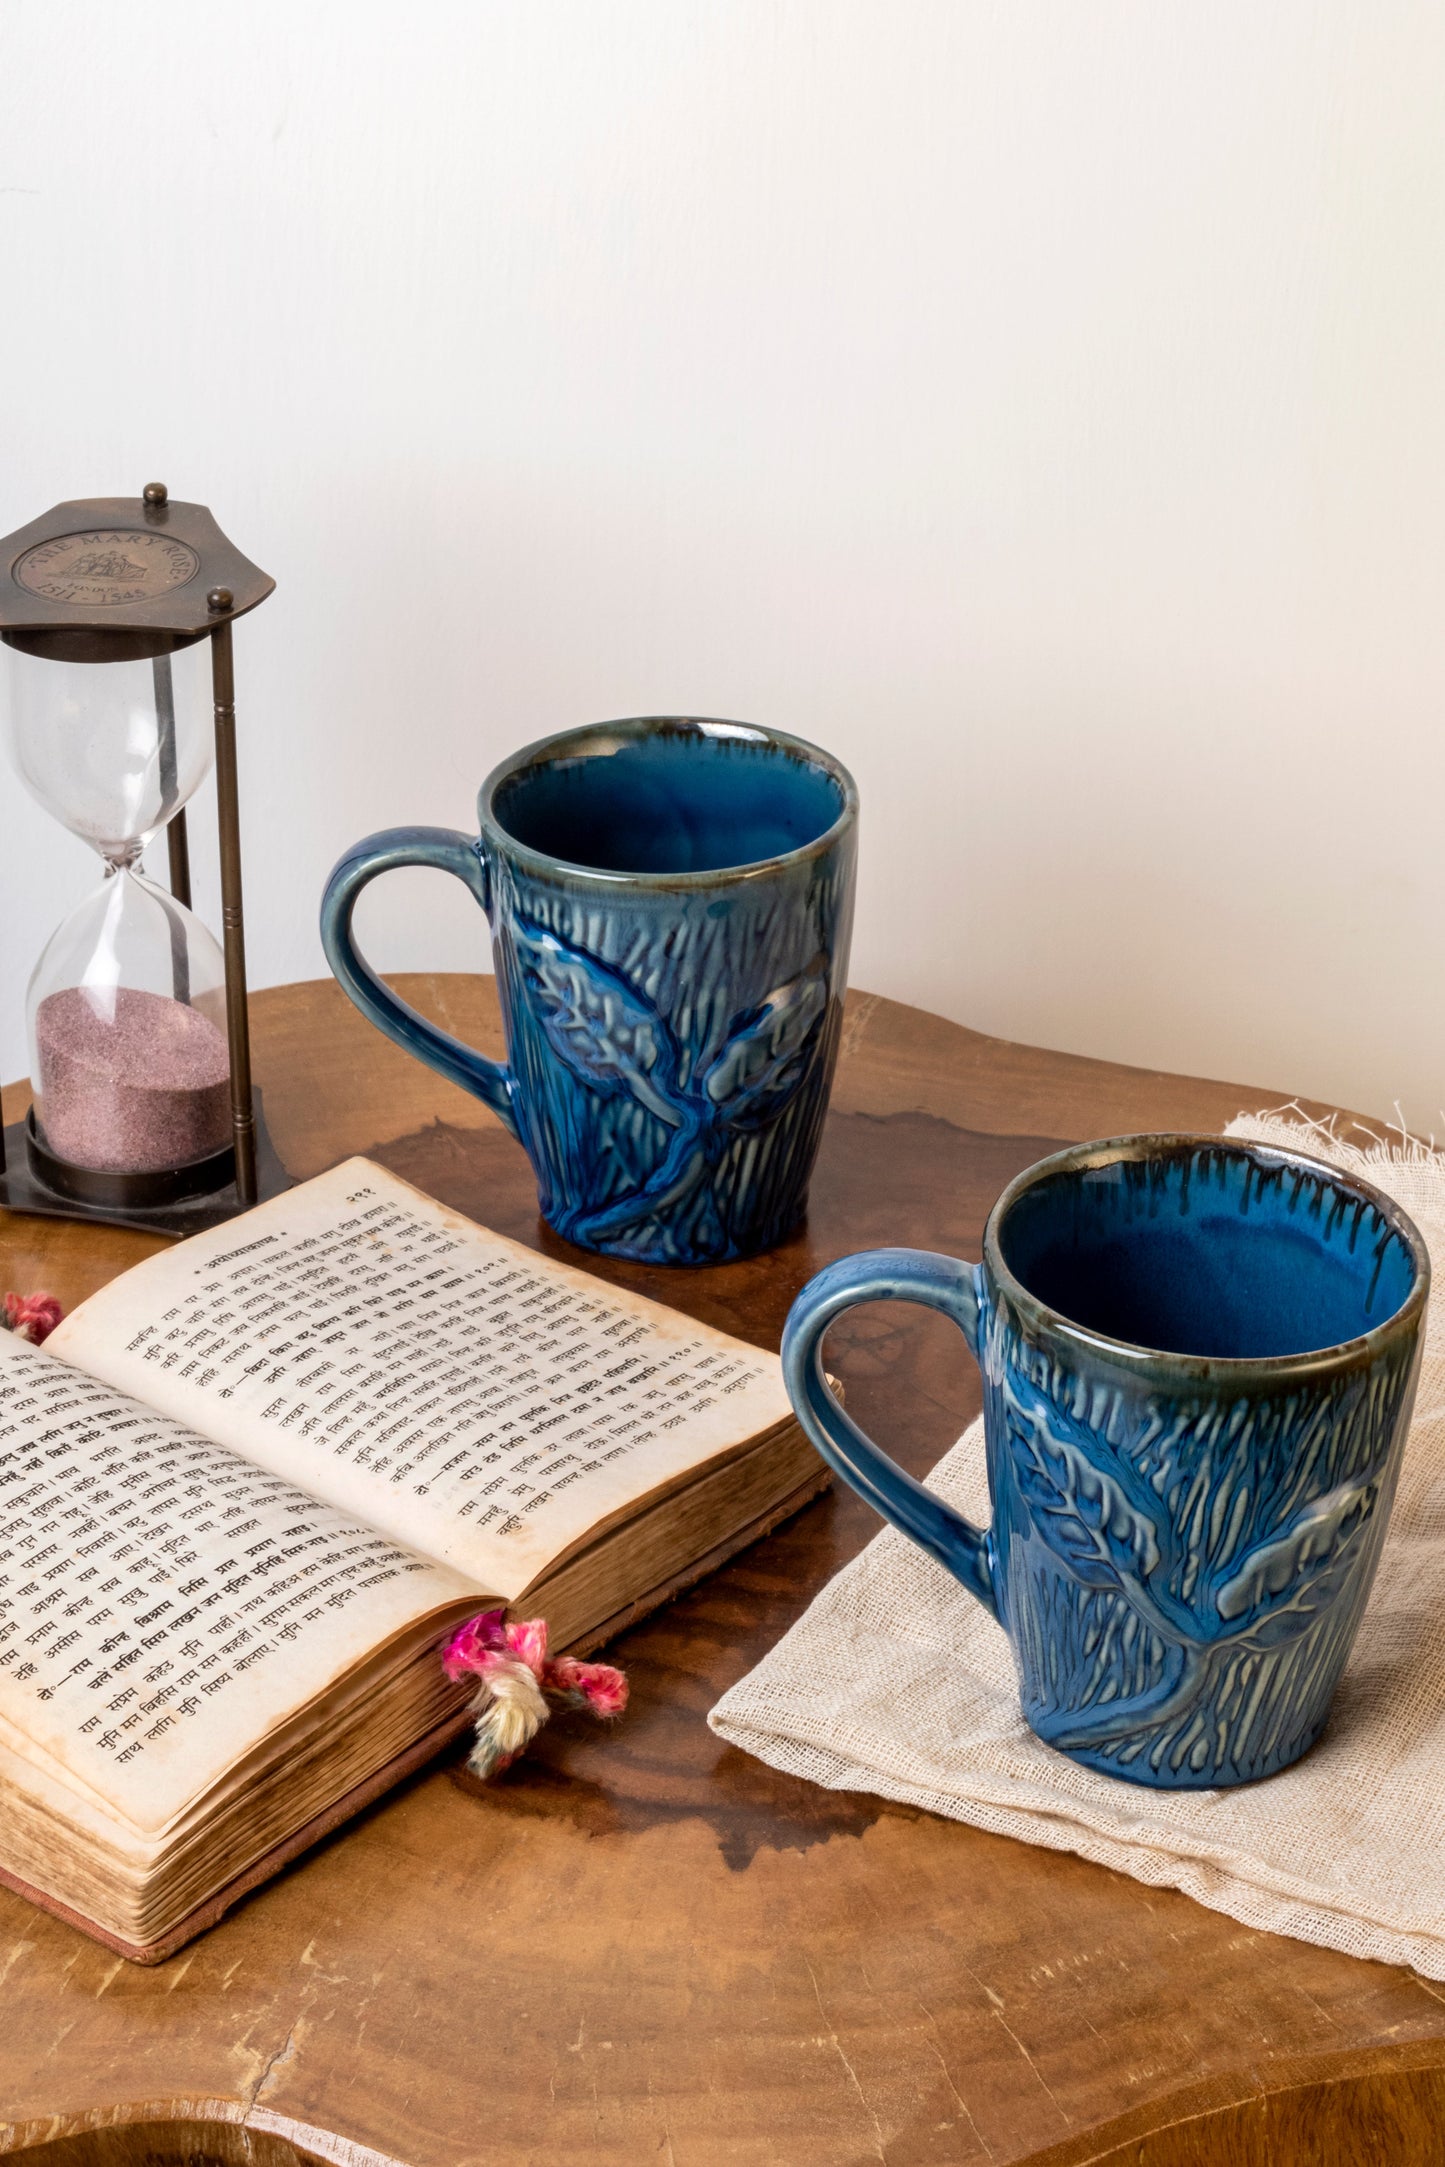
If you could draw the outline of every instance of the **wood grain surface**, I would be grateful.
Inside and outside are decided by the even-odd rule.
[[[482,1793],[437,1768],[310,1856],[191,1949],[151,1973],[128,1966],[16,1899],[0,1893],[0,2151],[39,2150],[48,2167],[190,2160],[401,2162],[407,2167],[824,2167],[1105,2162],[1430,2160],[1445,2094],[1445,1991],[1410,1974],[1250,1931],[1175,1894],[862,1795],[830,1794],[770,1771],[713,1738],[704,1715],[878,1524],[852,1495],[831,1494],[614,1645],[632,1680],[632,1708],[613,1731],[560,1717],[527,1760]],[[740,1336],[773,1347],[796,1288],[830,1257],[887,1241],[975,1254],[987,1208],[1010,1175],[1060,1143],[1142,1129],[1219,1127],[1281,1093],[1128,1070],[995,1041],[870,995],[851,999],[837,1086],[806,1232],[763,1261],[683,1273],[580,1260]],[[539,1224],[527,1162],[489,1114],[372,1033],[329,983],[255,996],[256,1066],[276,1144],[297,1177],[363,1151],[488,1224],[555,1255],[573,1255]],[[853,1410],[916,1473],[926,1470],[978,1408],[978,1381],[961,1342],[937,1316],[889,1304],[856,1314],[829,1343]],[[138,1236],[0,1216],[3,1287],[77,1300],[156,1245]],[[491,980],[440,975],[402,981],[408,998],[488,1051],[502,1052]]]

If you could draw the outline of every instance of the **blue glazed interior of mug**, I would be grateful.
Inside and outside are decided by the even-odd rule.
[[[1229,1145],[1176,1148],[1045,1176],[1013,1198],[997,1232],[1006,1267],[1029,1293],[1071,1322],[1113,1340],[1161,1352],[1225,1359],[1277,1357],[1329,1348],[1359,1337],[1394,1315],[1415,1284],[1415,1265],[1409,1244],[1367,1195],[1297,1165],[1261,1158]]]
[[[491,811],[501,827],[523,846],[571,864],[608,872],[659,875],[711,872],[754,864],[803,848],[826,834],[845,809],[844,789],[827,768],[744,727],[692,725],[635,736],[600,728],[563,756],[543,757],[506,778],[495,792]]]

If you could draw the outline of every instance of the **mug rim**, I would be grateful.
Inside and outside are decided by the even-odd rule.
[[[1163,1364],[1198,1381],[1218,1377],[1232,1386],[1268,1382],[1368,1361],[1393,1338],[1418,1325],[1429,1296],[1432,1265],[1424,1239],[1408,1214],[1367,1180],[1289,1147],[1196,1132],[1161,1132],[1129,1135],[1071,1146],[1034,1163],[1010,1180],[989,1213],[982,1249],[988,1275],[1007,1297],[1011,1309],[1028,1325],[1137,1369]],[[1290,1167],[1317,1177],[1377,1210],[1410,1252],[1415,1277],[1402,1303],[1370,1330],[1349,1340],[1290,1354],[1239,1357],[1189,1354],[1123,1340],[1081,1324],[1044,1302],[1019,1280],[1002,1256],[1002,1225],[1016,1202],[1040,1181],[1061,1174],[1202,1150],[1223,1150],[1267,1168]]]
[[[542,737],[512,753],[492,769],[479,788],[477,806],[480,833],[490,845],[500,845],[511,860],[538,874],[592,882],[609,889],[638,888],[651,891],[704,890],[763,877],[825,855],[857,821],[860,794],[850,773],[836,757],[811,742],[767,726],[711,717],[648,715],[581,725]],[[751,740],[783,753],[799,754],[824,771],[841,792],[842,803],[837,816],[819,836],[784,853],[706,871],[632,872],[597,867],[557,856],[521,842],[498,819],[493,804],[501,788],[528,767],[552,764],[570,747],[580,748],[587,741],[621,736],[638,742],[669,733]]]

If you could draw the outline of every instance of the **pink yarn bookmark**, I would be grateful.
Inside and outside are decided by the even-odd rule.
[[[0,1316],[0,1326],[32,1345],[40,1345],[62,1320],[63,1313],[60,1303],[54,1297],[46,1295],[19,1296],[8,1292],[3,1299],[3,1312]]]
[[[627,1704],[628,1688],[624,1673],[609,1665],[547,1656],[548,1627],[544,1619],[506,1623],[505,1611],[499,1607],[465,1622],[445,1645],[441,1657],[448,1677],[455,1682],[470,1674],[480,1681],[471,1705],[476,1717],[476,1737],[466,1765],[483,1780],[509,1766],[548,1720],[552,1706],[586,1708],[602,1719],[619,1715]]]

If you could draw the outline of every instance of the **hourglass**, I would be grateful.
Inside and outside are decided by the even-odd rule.
[[[171,503],[163,484],[150,484],[142,499],[66,503],[0,544],[0,630],[10,682],[0,690],[12,762],[34,800],[98,853],[100,879],[49,939],[31,976],[26,1005],[33,1106],[0,1150],[0,1201],[14,1208],[185,1232],[222,1219],[285,1184],[269,1151],[259,1180],[245,993],[230,623],[270,594],[274,583],[234,549],[202,506]],[[213,708],[225,950],[191,911],[185,807],[213,762],[207,707]],[[147,875],[142,854],[163,829],[169,844],[169,890]]]

